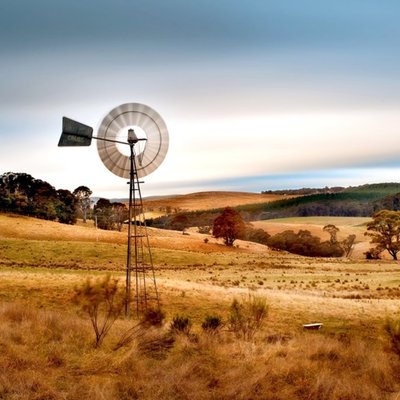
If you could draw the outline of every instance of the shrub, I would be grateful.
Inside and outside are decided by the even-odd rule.
[[[165,318],[165,314],[160,308],[154,309],[151,308],[146,310],[143,316],[142,321],[144,324],[154,326],[161,326]]]
[[[228,320],[230,329],[234,332],[237,337],[249,340],[253,338],[255,334],[261,327],[264,320],[268,313],[268,306],[265,299],[258,297],[249,295],[249,297],[240,302],[236,299],[234,299],[230,307],[229,319]]]
[[[222,328],[223,322],[222,324],[222,319],[220,316],[216,315],[207,315],[204,319],[201,326],[204,331],[211,334],[216,333]]]
[[[381,259],[381,254],[383,250],[383,249],[378,246],[374,248],[370,248],[368,251],[364,252],[364,256],[365,255],[367,260],[377,260]]]
[[[118,279],[111,279],[110,274],[102,279],[93,282],[89,279],[81,286],[75,288],[75,294],[73,298],[73,303],[80,305],[82,310],[88,314],[95,333],[95,347],[100,346],[104,338],[107,334],[116,320],[120,316],[124,303],[124,299],[118,289]]]
[[[174,316],[170,326],[171,331],[177,333],[182,333],[189,334],[191,329],[192,323],[189,317],[181,315],[177,315],[175,316]]]

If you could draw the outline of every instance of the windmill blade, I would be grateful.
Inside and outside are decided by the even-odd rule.
[[[144,143],[144,148],[137,152],[135,158],[135,162],[139,179],[153,172],[162,163],[165,158],[169,145],[168,131],[165,123],[159,114],[151,108],[145,105],[138,103],[127,103],[119,106],[110,111],[103,119],[98,130],[98,139],[116,140],[119,133],[124,129],[128,130],[129,127],[136,126],[143,130],[147,139]],[[130,174],[130,165],[129,156],[122,153],[116,143],[108,142],[102,140],[98,140],[97,145],[99,156],[106,167],[115,174],[123,178],[129,178]],[[140,141],[138,147],[143,146],[143,141]]]

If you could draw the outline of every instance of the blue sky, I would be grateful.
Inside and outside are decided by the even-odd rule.
[[[63,0],[49,1],[3,0],[0,5],[0,172],[27,172],[60,188],[72,190],[80,185],[89,186],[97,196],[126,197],[126,185],[124,180],[111,174],[101,163],[94,143],[90,148],[57,148],[63,115],[97,128],[105,114],[118,105],[127,102],[145,103],[161,114],[169,128],[170,148],[164,163],[144,180],[143,195],[149,195],[214,190],[260,191],[278,188],[345,185],[399,180],[400,74],[400,2],[388,0],[344,0],[210,1]]]

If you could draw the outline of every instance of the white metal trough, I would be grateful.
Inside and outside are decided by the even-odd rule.
[[[320,328],[324,325],[321,323],[311,323],[307,324],[304,324],[303,327],[304,329],[309,330],[317,330],[322,329]]]

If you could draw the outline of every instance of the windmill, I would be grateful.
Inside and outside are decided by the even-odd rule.
[[[97,136],[93,136],[93,128],[63,116],[63,129],[58,146],[90,146],[92,138],[97,140],[97,147],[100,158],[104,164],[111,172],[120,177],[129,179],[129,194],[126,272],[125,314],[130,317],[130,303],[134,299],[137,316],[151,306],[159,307],[159,297],[156,282],[153,261],[145,219],[142,196],[140,186],[140,179],[154,171],[161,164],[165,157],[168,149],[169,140],[167,127],[160,115],[153,109],[145,105],[137,103],[127,103],[114,108],[105,116],[100,125]],[[131,278],[134,271],[134,285]],[[134,286],[134,295],[132,297],[132,286]]]

